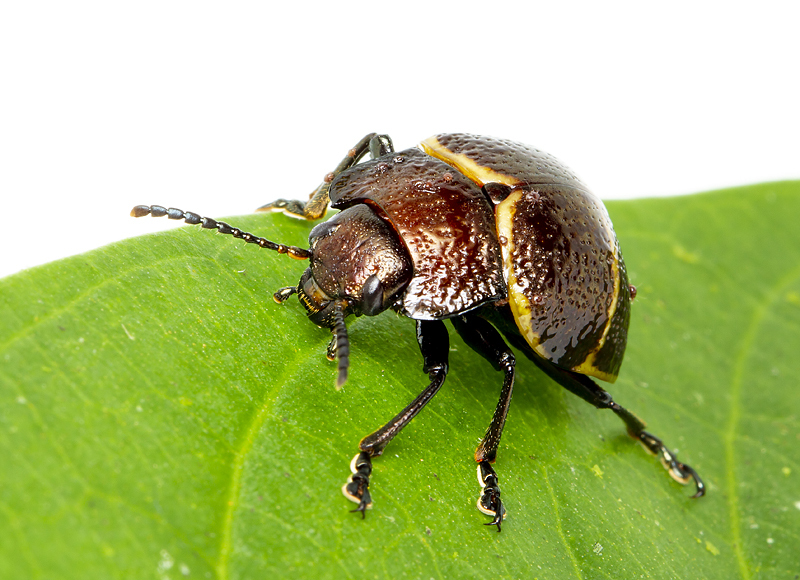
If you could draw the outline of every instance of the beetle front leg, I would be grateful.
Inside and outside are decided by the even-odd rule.
[[[587,376],[562,369],[537,356],[533,361],[552,378],[561,385],[599,409],[611,409],[625,424],[629,435],[641,443],[649,453],[657,456],[672,478],[684,485],[693,480],[696,487],[696,491],[692,498],[698,498],[705,495],[705,484],[695,470],[689,465],[679,462],[675,454],[666,447],[662,440],[645,430],[645,423],[631,412],[615,402],[610,394],[599,386]]]
[[[510,406],[515,374],[515,358],[497,330],[487,321],[475,315],[464,315],[450,319],[456,330],[468,345],[491,362],[495,369],[504,373],[504,380],[500,397],[491,422],[481,443],[475,453],[475,459],[478,463],[478,481],[482,491],[477,503],[478,509],[483,513],[493,517],[493,520],[485,525],[496,525],[499,533],[506,511],[501,501],[497,474],[490,464],[495,462],[502,433]]]
[[[320,218],[325,214],[330,200],[329,195],[330,186],[334,178],[357,163],[368,153],[374,158],[394,151],[391,139],[386,135],[381,135],[370,133],[360,140],[347,154],[335,169],[324,177],[323,181],[309,197],[307,202],[296,200],[279,199],[259,207],[256,211],[281,211],[292,216],[313,221]]]
[[[364,438],[359,445],[360,451],[351,462],[351,475],[342,489],[344,496],[359,505],[353,512],[361,512],[363,517],[372,504],[369,486],[372,469],[371,458],[381,455],[388,444],[426,405],[440,389],[446,377],[448,370],[449,336],[443,322],[435,321],[417,321],[417,338],[423,358],[423,371],[427,373],[431,382],[411,403],[390,421],[378,430]]]

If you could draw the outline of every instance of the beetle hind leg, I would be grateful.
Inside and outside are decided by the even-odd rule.
[[[571,392],[600,409],[611,409],[625,424],[629,435],[634,439],[640,442],[648,452],[658,457],[665,468],[673,479],[686,486],[691,480],[695,482],[696,491],[692,498],[698,498],[705,495],[705,484],[696,471],[689,465],[679,462],[675,454],[667,448],[661,439],[645,431],[645,423],[634,414],[614,401],[611,395],[587,376],[562,369],[537,356],[532,358],[536,364],[557,382]]]
[[[360,140],[347,154],[335,169],[324,177],[323,181],[309,197],[308,201],[304,202],[296,200],[279,199],[264,205],[255,210],[260,212],[279,211],[294,217],[313,221],[322,217],[326,212],[330,199],[329,194],[330,186],[335,177],[359,162],[368,152],[374,158],[394,151],[391,139],[386,135],[381,135],[370,133]]]
[[[660,461],[671,477],[681,484],[686,485],[693,480],[695,484],[696,490],[692,498],[698,498],[705,495],[705,484],[695,470],[689,465],[679,462],[675,454],[667,448],[663,441],[645,430],[645,423],[635,415],[615,402],[609,394],[591,381],[586,377],[586,381],[591,382],[596,390],[595,395],[595,407],[611,409],[626,425],[628,433],[632,438],[640,442],[648,452],[658,457]]]
[[[675,454],[668,449],[659,438],[642,429],[638,434],[629,432],[631,436],[639,441],[648,452],[658,457],[664,467],[672,478],[683,485],[687,485],[690,481],[694,480],[696,487],[696,493],[691,497],[696,498],[702,497],[705,493],[705,484],[694,469],[688,465],[677,461]]]

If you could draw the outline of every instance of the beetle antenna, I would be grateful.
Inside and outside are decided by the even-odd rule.
[[[185,212],[179,209],[154,205],[150,206],[144,205],[137,205],[131,211],[130,216],[139,218],[148,215],[155,217],[161,217],[166,215],[169,219],[176,220],[183,219],[187,224],[198,225],[205,229],[217,229],[218,233],[231,235],[248,243],[258,244],[261,248],[277,251],[282,254],[286,254],[295,259],[308,259],[311,255],[310,251],[302,248],[276,243],[231,226],[224,222],[201,216],[192,212]]]
[[[344,304],[341,300],[335,302],[333,317],[333,331],[335,335],[336,345],[336,356],[338,363],[338,374],[336,382],[336,389],[341,388],[347,380],[349,363],[349,340],[345,320],[343,308]]]

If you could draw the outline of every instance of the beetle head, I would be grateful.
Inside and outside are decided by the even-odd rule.
[[[330,315],[332,308],[328,303],[341,302],[345,316],[352,314],[376,315],[390,307],[410,280],[412,272],[411,260],[406,250],[393,229],[367,206],[359,204],[336,214],[333,218],[314,227],[309,236],[311,252],[311,265],[301,279],[298,289],[301,301],[308,311],[310,317],[317,325],[330,327]]]
[[[303,274],[296,290],[301,303],[306,309],[310,320],[319,326],[331,328],[335,334],[336,356],[339,360],[339,386],[345,381],[347,362],[342,349],[349,349],[344,320],[349,314],[374,316],[392,306],[411,278],[413,269],[410,256],[394,230],[368,206],[359,204],[342,211],[329,220],[314,227],[309,236],[311,266]]]
[[[311,265],[304,273],[297,287],[282,288],[274,294],[276,301],[283,302],[292,294],[297,293],[311,320],[319,326],[331,328],[335,337],[328,350],[329,358],[337,357],[339,371],[337,385],[341,386],[346,380],[348,363],[349,345],[344,319],[350,314],[375,315],[390,307],[410,281],[412,274],[411,258],[396,232],[366,205],[356,205],[337,214],[331,219],[316,226],[309,235],[310,250],[278,243],[259,237],[223,222],[178,209],[160,206],[137,205],[130,211],[133,217],[164,216],[217,231],[297,259],[311,259]]]

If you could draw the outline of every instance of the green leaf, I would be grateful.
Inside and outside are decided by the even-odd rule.
[[[390,314],[350,321],[352,365],[348,384],[336,391],[334,365],[324,357],[330,334],[311,325],[295,299],[278,306],[270,292],[296,282],[306,265],[195,227],[132,239],[0,280],[0,577],[5,578],[614,578],[789,578],[800,572],[800,399],[797,387],[800,366],[800,182],[767,184],[687,197],[608,203],[634,284],[638,286],[626,359],[618,383],[608,387],[618,401],[648,421],[650,429],[704,476],[710,491],[697,501],[630,439],[613,413],[599,411],[560,388],[520,356],[514,400],[496,465],[509,515],[500,534],[482,524],[489,520],[475,509],[478,490],[472,454],[492,415],[502,377],[453,334],[449,376],[442,391],[375,463],[372,488],[375,505],[363,522],[340,492],[360,438],[388,420],[426,385],[412,321]],[[287,244],[304,245],[309,225],[277,215],[258,214],[229,220],[239,226]]]

